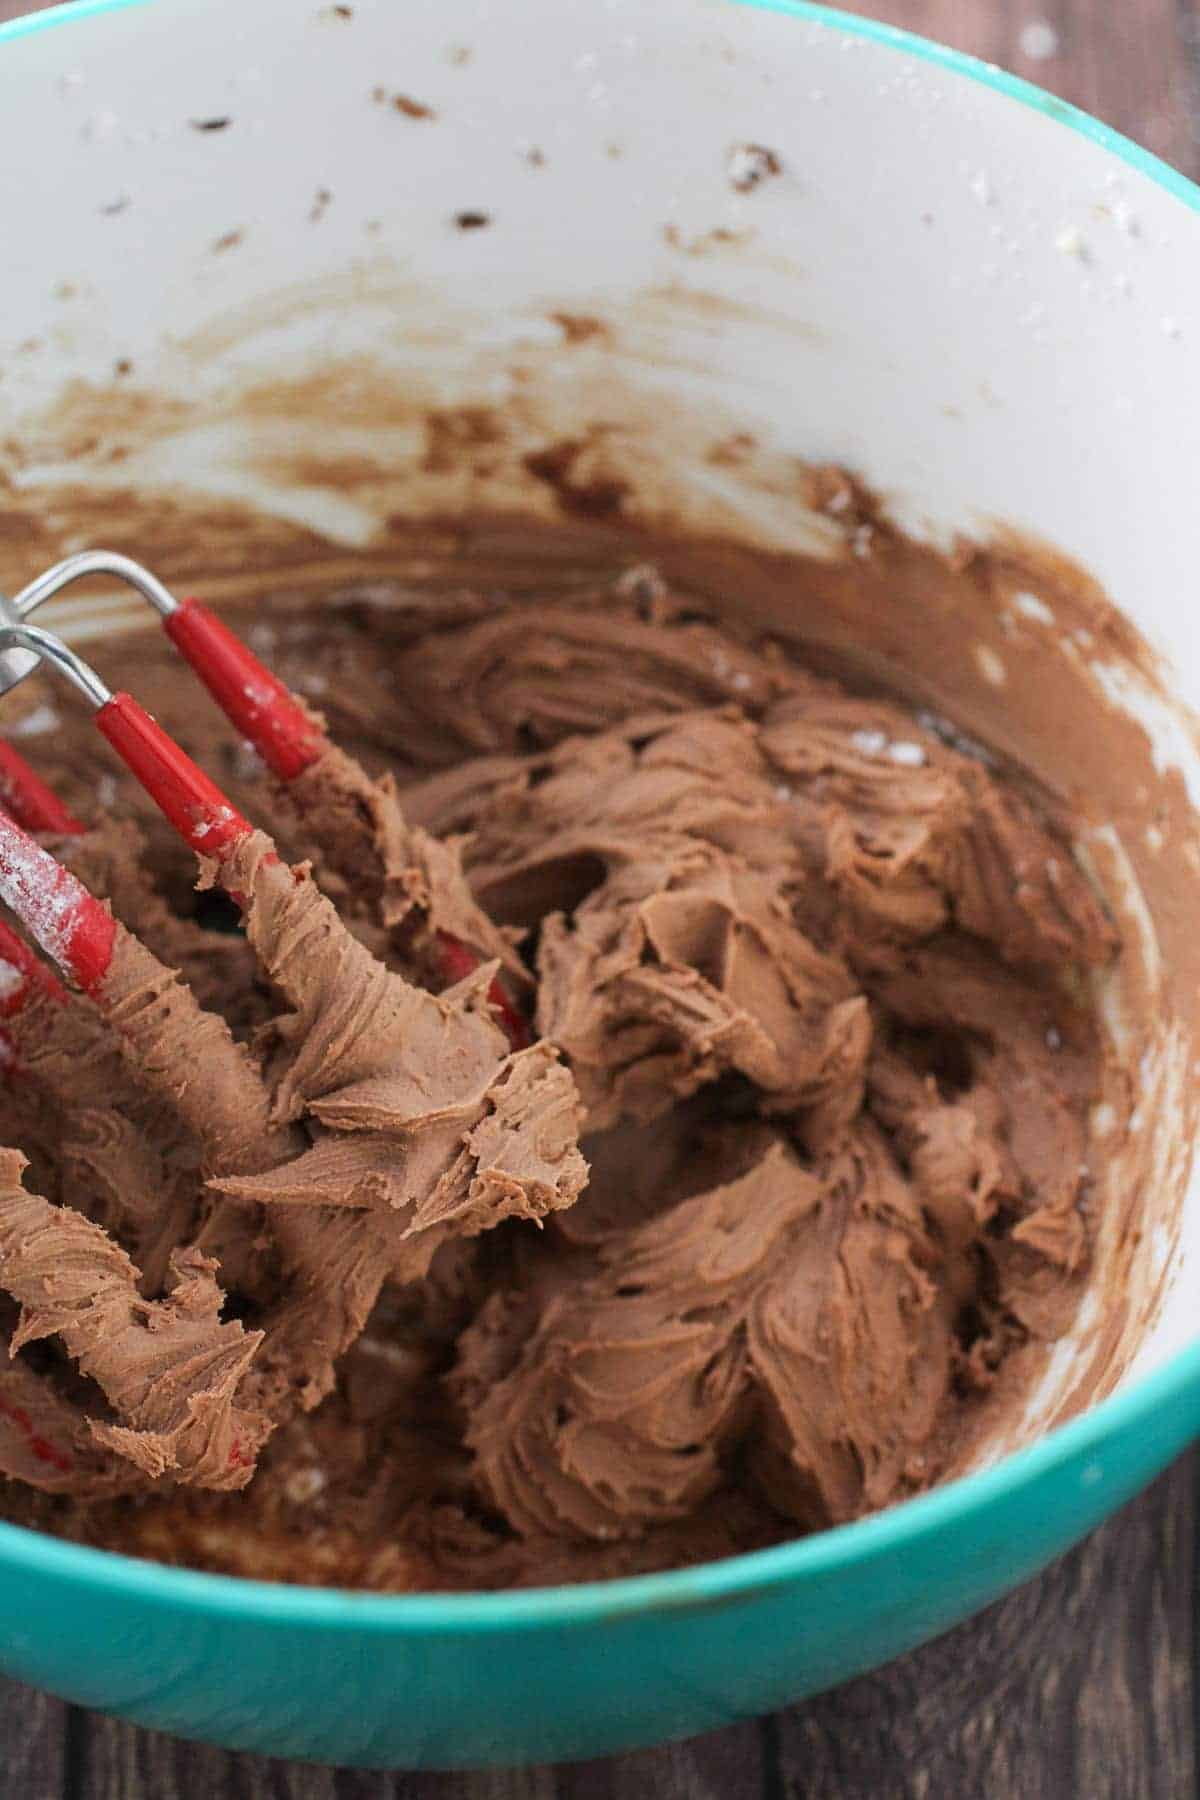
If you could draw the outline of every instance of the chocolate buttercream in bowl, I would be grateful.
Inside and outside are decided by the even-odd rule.
[[[371,774],[310,771],[307,792],[278,790],[158,642],[136,641],[138,693],[277,841],[256,835],[221,879],[248,899],[243,933],[202,876],[197,890],[158,821],[73,716],[37,745],[39,766],[95,827],[68,852],[131,929],[185,975],[253,1079],[254,1106],[195,1075],[188,1112],[162,1070],[188,1068],[169,984],[148,987],[132,947],[117,974],[143,1027],[136,1052],[115,1053],[80,1006],[50,1024],[83,1048],[52,1044],[9,1089],[0,1279],[12,1307],[3,1453],[7,1515],[92,1543],[234,1573],[382,1588],[507,1586],[679,1566],[859,1517],[960,1471],[1111,1387],[1162,1295],[1138,1231],[1173,1217],[1136,1081],[1178,1105],[1180,1032],[1108,814],[1147,782],[1144,744],[1097,795],[1077,779],[1087,728],[1123,729],[1078,665],[1052,655],[1000,730],[986,678],[959,680],[960,708],[937,685],[966,641],[973,664],[1031,582],[1101,630],[1105,604],[1074,573],[1011,545],[949,558],[902,536],[851,481],[817,471],[807,493],[814,514],[872,553],[787,557],[619,526],[464,526],[450,545],[396,525],[409,567],[342,590],[300,580],[237,617]],[[937,594],[941,655],[899,679],[895,633]],[[532,1009],[535,1043],[511,1051],[486,1002],[496,968]],[[491,960],[440,995],[424,946],[443,929]],[[1073,719],[1059,757],[1029,725],[1055,684]],[[75,1054],[94,1072],[65,1100],[53,1058]],[[1157,789],[1158,832],[1191,829]]]

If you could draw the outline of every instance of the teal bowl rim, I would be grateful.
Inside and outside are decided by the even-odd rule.
[[[1100,1449],[1116,1436],[1138,1433],[1143,1424],[1200,1382],[1200,1340],[1138,1382],[998,1463],[871,1517],[775,1547],[668,1573],[506,1593],[383,1595],[340,1589],[291,1586],[181,1569],[69,1543],[22,1527],[0,1523],[0,1560],[49,1577],[79,1581],[110,1593],[209,1617],[377,1634],[412,1631],[454,1634],[608,1621],[625,1615],[675,1611],[745,1597],[807,1577],[820,1577],[878,1559],[923,1534],[941,1532],[975,1511],[1005,1503],[1026,1486]],[[1083,111],[1013,74],[907,31],[807,0],[730,0],[735,3],[818,23],[930,62],[1011,98],[1087,138],[1156,183],[1194,211],[1200,212],[1200,188],[1177,170]],[[0,43],[86,18],[158,0],[76,0],[0,25]]]

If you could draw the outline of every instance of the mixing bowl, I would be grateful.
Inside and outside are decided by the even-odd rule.
[[[530,444],[624,445],[629,511],[777,550],[822,553],[818,525],[780,471],[831,458],[857,469],[903,522],[934,538],[1016,530],[1079,560],[1143,635],[1059,642],[1052,609],[1033,594],[1009,664],[964,640],[931,674],[913,621],[889,640],[886,675],[948,689],[1000,738],[1025,701],[1020,659],[1070,656],[1141,735],[1145,790],[1186,805],[1200,766],[1186,706],[1200,696],[1196,606],[1200,241],[1196,189],[1140,151],[1051,97],[944,50],[816,6],[685,0],[408,0],[247,0],[217,21],[210,0],[86,3],[8,25],[0,35],[6,283],[0,330],[0,581],[12,589],[60,550],[114,537],[216,596],[266,568],[309,582],[404,566],[400,539],[413,519],[556,509],[523,460]],[[1100,1233],[1099,1263],[1127,1260],[1117,1314],[1092,1300],[1012,1435],[964,1477],[881,1515],[794,1544],[681,1573],[513,1595],[381,1597],[271,1586],[147,1565],[0,1525],[0,1659],[13,1675],[148,1725],[262,1752],[369,1765],[444,1766],[585,1756],[704,1730],[793,1700],[909,1649],[1023,1580],[1136,1492],[1200,1427],[1200,1349],[1191,1297],[1200,1194],[1189,1182],[1194,1047],[1176,952],[1195,917],[1195,842],[1163,869],[1153,834],[1128,842],[1117,799],[1124,765],[1094,795],[1153,992],[1157,1034],[1140,1055],[1141,1227]],[[1083,1357],[1104,1341],[1106,1398],[1050,1433]],[[774,481],[753,485],[709,448],[737,436],[770,449]],[[104,595],[59,611],[85,637],[122,623],[121,607]],[[1063,717],[1057,774],[1070,787],[1078,736]],[[846,621],[813,618],[815,640],[845,644]],[[504,419],[490,457],[475,454],[484,417]]]

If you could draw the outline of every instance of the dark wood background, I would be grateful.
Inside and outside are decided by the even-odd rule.
[[[1197,1486],[1200,1462],[1194,1454],[1044,1576],[951,1635],[873,1676],[783,1713],[682,1745],[579,1766],[461,1775],[382,1775],[302,1767],[188,1744],[103,1719],[0,1678],[0,1800],[428,1800],[856,1800],[1197,1800],[1196,1713],[1200,1676],[1195,1647]],[[878,0],[849,10],[879,16],[974,52],[1042,83],[1112,123],[1192,175],[1200,177],[1200,0]],[[34,8],[0,0],[0,18]]]

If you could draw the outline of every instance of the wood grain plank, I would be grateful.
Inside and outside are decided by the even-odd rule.
[[[396,1776],[393,1790],[371,1788],[369,1776],[361,1776],[361,1789],[351,1789],[349,1797],[339,1789],[338,1800],[556,1800],[556,1771],[549,1767],[531,1767],[523,1769],[464,1772],[445,1775]]]
[[[63,1800],[65,1789],[66,1704],[25,1685],[0,1677],[0,1800]]]
[[[760,1724],[752,1723],[729,1728],[685,1743],[564,1768],[560,1774],[556,1800],[756,1800],[765,1793],[771,1763],[769,1748]]]
[[[442,1774],[414,1774],[340,1770],[228,1752],[148,1731],[96,1715],[86,1715],[87,1743],[80,1780],[65,1800],[209,1800],[209,1796],[236,1796],[238,1800],[557,1800],[557,1773],[552,1767]]]
[[[66,1800],[207,1800],[208,1795],[237,1795],[239,1800],[616,1800],[760,1800],[765,1774],[760,1726],[750,1723],[680,1745],[578,1765],[438,1774],[382,1773],[321,1768],[215,1750],[92,1715],[86,1717],[87,1745],[81,1780]]]
[[[237,1796],[239,1800],[334,1800],[333,1771],[230,1753],[205,1745],[194,1744],[95,1715],[87,1715],[86,1751],[76,1790],[66,1800],[197,1800],[210,1796]]]

